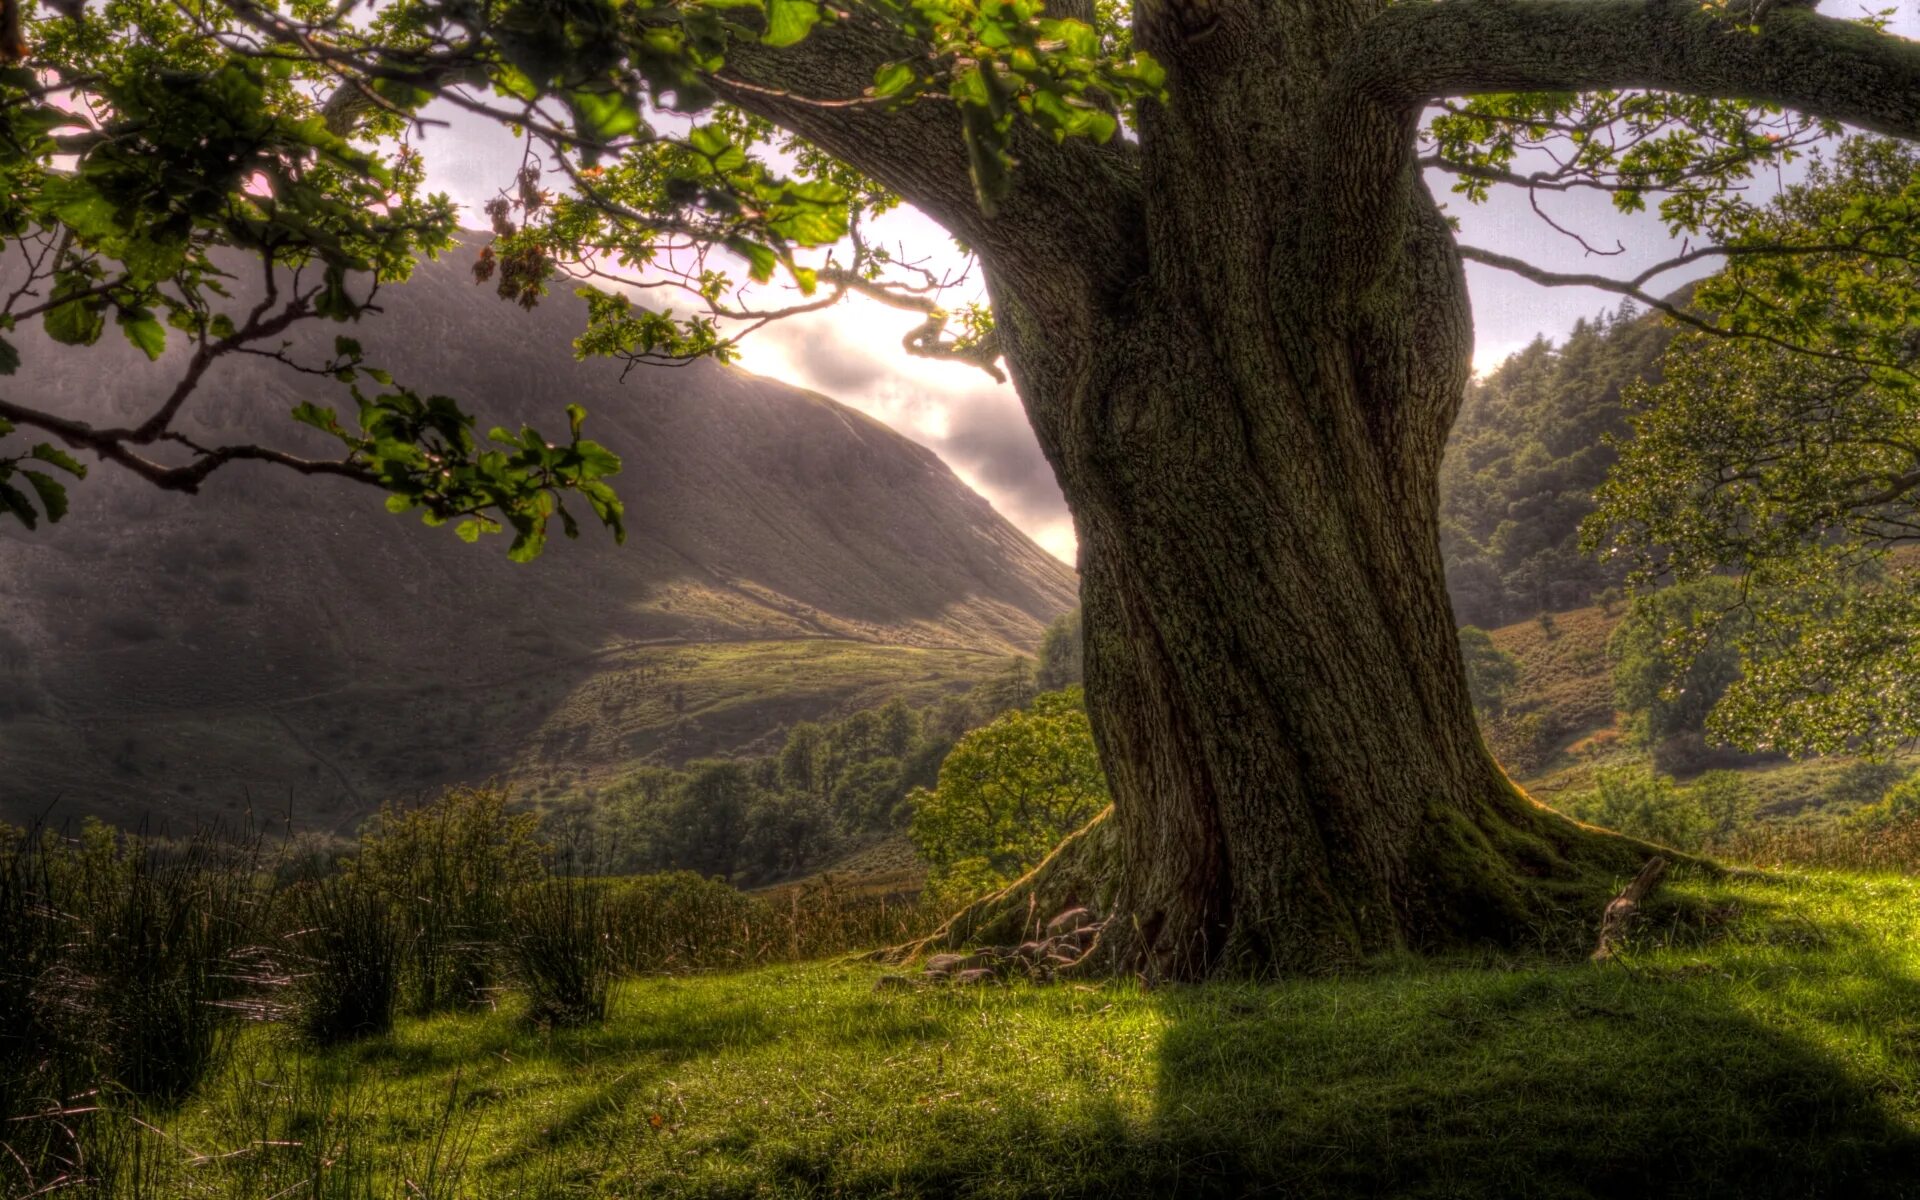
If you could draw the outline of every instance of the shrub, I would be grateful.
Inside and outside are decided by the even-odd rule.
[[[314,877],[291,892],[288,905],[297,926],[285,936],[291,958],[295,1022],[308,1037],[324,1044],[381,1034],[391,1029],[397,1001],[400,965],[396,922],[388,899],[360,877],[335,874]]]
[[[384,808],[363,835],[348,871],[356,880],[385,898],[401,916],[401,941],[412,1008],[420,1013],[482,1003],[496,980],[498,952],[513,891],[543,874],[534,814],[507,812],[505,792],[495,789],[451,788],[426,806],[414,809]]]
[[[521,983],[529,999],[529,1017],[539,1025],[576,1026],[602,1020],[606,1016],[612,961],[608,924],[602,905],[602,887],[565,875],[528,884],[515,893],[510,926],[510,942]]]
[[[755,947],[765,942],[773,917],[764,903],[720,881],[704,878],[689,870],[621,879],[610,884],[603,900],[614,962],[624,973],[640,973],[698,969],[762,962],[765,952]]]
[[[1571,798],[1567,810],[1580,819],[1625,834],[1682,849],[1696,848],[1706,830],[1706,820],[1698,804],[1674,785],[1672,779],[1643,768],[1628,767],[1601,770],[1597,773],[1595,790]]]
[[[961,739],[941,767],[936,789],[915,791],[910,836],[932,869],[931,889],[955,899],[1006,883],[1038,863],[1067,834],[1081,827],[1109,803],[1105,779],[1098,760],[1079,687],[1040,696],[1030,710],[1011,712]]]

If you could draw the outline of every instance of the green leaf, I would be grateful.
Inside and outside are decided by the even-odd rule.
[[[56,341],[67,345],[90,346],[98,341],[105,328],[104,301],[97,296],[85,296],[58,303],[44,313],[43,324],[48,335]],[[83,279],[75,283],[64,279],[55,289],[54,297],[57,301],[63,293],[71,295],[85,290],[88,285]]]
[[[157,360],[164,352],[166,341],[166,328],[149,309],[123,309],[117,315],[116,320],[130,344],[141,350],[150,361]]]
[[[872,94],[877,97],[888,97],[898,95],[914,84],[916,75],[912,66],[905,62],[894,62],[883,65],[875,72]]]
[[[762,39],[763,44],[776,47],[790,46],[804,39],[821,17],[820,5],[814,0],[768,0],[768,28]]]
[[[66,487],[50,476],[35,470],[23,469],[18,473],[25,477],[39,497],[50,522],[57,522],[67,514],[69,507]]]
[[[29,452],[29,458],[51,464],[77,478],[85,478],[88,469],[71,455],[47,443],[41,443],[35,445]]]
[[[36,529],[38,521],[38,514],[25,494],[5,482],[0,482],[0,511],[11,511],[29,530]]]
[[[21,364],[21,358],[16,348],[4,338],[0,338],[0,375],[13,375]]]
[[[605,143],[632,133],[643,125],[640,112],[627,95],[617,91],[599,91],[579,90],[568,93],[567,101],[573,112],[577,130],[585,140]]]

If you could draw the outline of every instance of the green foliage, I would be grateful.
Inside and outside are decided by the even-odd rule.
[[[1483,714],[1493,715],[1504,711],[1507,694],[1519,679],[1519,663],[1515,656],[1499,649],[1485,630],[1469,625],[1459,629],[1458,638],[1470,694],[1476,708]]]
[[[1586,530],[1587,542],[1631,564],[1643,580],[1668,575],[1687,581],[1726,568],[1741,574],[1748,621],[1738,641],[1744,670],[1714,719],[1717,731],[1740,745],[1808,754],[1896,745],[1920,733],[1920,637],[1920,578],[1887,552],[1910,537],[1917,495],[1913,438],[1920,321],[1920,156],[1895,143],[1854,138],[1766,208],[1728,216],[1719,232],[1733,251],[1726,271],[1700,285],[1694,299],[1725,336],[1694,333],[1678,340],[1663,360],[1663,379],[1628,391],[1632,436]]]
[[[12,455],[0,455],[0,517],[11,516],[30,530],[35,529],[42,513],[50,523],[58,522],[67,514],[69,503],[65,484],[45,469],[51,467],[73,478],[84,478],[88,469],[69,454],[43,441]],[[15,426],[0,417],[0,440],[15,432]],[[15,482],[21,480],[34,495],[30,498]],[[17,356],[0,340],[8,355],[17,363]],[[11,372],[0,369],[0,376]],[[36,511],[35,498],[40,506]]]
[[[1740,675],[1740,654],[1734,639],[1740,627],[1739,588],[1732,580],[1709,577],[1637,597],[1610,641],[1617,705],[1629,716],[1632,730],[1643,745],[1655,747],[1679,735],[1704,733],[1716,704]]]
[[[1630,767],[1600,770],[1594,791],[1568,799],[1567,810],[1582,820],[1657,843],[1683,849],[1696,848],[1706,831],[1706,814],[1669,779],[1647,769]]]
[[[1441,472],[1442,543],[1455,611],[1464,623],[1494,628],[1543,611],[1577,608],[1618,584],[1626,572],[1619,563],[1596,561],[1580,549],[1580,524],[1594,508],[1593,491],[1607,475],[1618,454],[1604,439],[1625,430],[1622,390],[1651,369],[1672,334],[1627,303],[1612,315],[1578,322],[1560,348],[1540,338],[1471,384],[1452,432]]]
[[[1049,624],[1043,636],[1034,672],[1035,687],[1042,692],[1056,691],[1084,683],[1084,640],[1081,609],[1076,608]]]
[[[508,811],[506,793],[497,789],[452,788],[422,807],[383,809],[363,833],[349,867],[351,878],[395,907],[403,916],[402,943],[407,960],[406,984],[412,1009],[424,1012],[482,1003],[499,975],[498,948],[504,940],[513,894],[545,873],[534,814]]]
[[[1015,710],[961,739],[941,767],[936,788],[918,790],[909,798],[914,812],[909,834],[932,869],[933,888],[957,896],[1001,887],[1037,864],[1066,835],[1081,827],[1109,803],[1104,775],[1099,764],[1079,687],[1038,696],[1030,710]]]
[[[1855,811],[1850,817],[1851,823],[1872,828],[1881,828],[1911,824],[1920,819],[1920,772],[1901,771],[1898,776],[1879,798]]]
[[[529,562],[544,549],[549,521],[557,515],[567,538],[578,538],[579,524],[562,499],[564,491],[578,492],[619,543],[624,541],[624,507],[605,480],[619,472],[621,460],[599,444],[580,437],[585,410],[569,404],[571,442],[557,446],[528,426],[516,434],[497,426],[486,435],[493,448],[482,449],[474,436],[473,421],[448,396],[421,397],[404,387],[369,398],[356,385],[351,392],[359,408],[358,430],[349,430],[332,410],[304,401],[293,410],[294,419],[337,438],[348,451],[347,460],[364,469],[389,494],[387,508],[397,513],[420,507],[425,522],[433,526],[458,518],[457,534],[468,543],[500,530],[502,520],[516,531],[508,555],[514,562]]]

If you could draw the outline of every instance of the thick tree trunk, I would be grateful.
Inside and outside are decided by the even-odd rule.
[[[1467,378],[1472,338],[1463,275],[1451,235],[1412,163],[1410,124],[1398,116],[1371,130],[1364,110],[1316,120],[1313,71],[1292,46],[1256,55],[1264,24],[1229,30],[1237,9],[1182,6],[1171,14],[1214,21],[1196,41],[1164,20],[1140,32],[1173,71],[1170,104],[1148,109],[1141,132],[1147,201],[1140,275],[1099,304],[1075,308],[1052,278],[988,253],[989,276],[1014,375],[1074,514],[1080,542],[1088,704],[1115,802],[1108,827],[1066,848],[1035,882],[960,921],[953,933],[1004,937],[991,919],[1079,899],[1112,918],[1101,941],[1108,960],[1166,978],[1223,970],[1317,970],[1397,948],[1530,941],[1564,923],[1569,947],[1582,945],[1619,872],[1637,868],[1645,849],[1565,820],[1518,793],[1487,752],[1470,708],[1438,546],[1438,463]],[[1253,112],[1294,113],[1295,136],[1263,159],[1232,152]]]
[[[1472,333],[1459,252],[1414,162],[1418,102],[1354,48],[1385,0],[1136,0],[1134,38],[1168,69],[1168,99],[1140,107],[1136,144],[1056,146],[1016,125],[1011,192],[990,219],[973,204],[949,110],[917,105],[910,126],[871,106],[811,107],[746,92],[738,96],[896,187],[981,253],[1008,365],[1076,520],[1081,549],[1089,709],[1114,798],[1113,812],[1007,894],[961,914],[940,937],[951,942],[1023,940],[1034,917],[1087,901],[1106,917],[1102,961],[1167,978],[1222,970],[1319,970],[1399,947],[1531,942],[1558,926],[1581,949],[1618,876],[1636,870],[1647,849],[1566,821],[1520,795],[1486,752],[1470,709],[1437,543],[1437,473],[1467,379]],[[890,52],[851,22],[822,40],[804,78],[742,52],[732,66],[813,95],[855,95]]]

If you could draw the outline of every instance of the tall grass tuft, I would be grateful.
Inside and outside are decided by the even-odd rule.
[[[511,926],[511,944],[520,980],[529,1000],[529,1016],[536,1024],[568,1027],[596,1022],[605,1019],[613,964],[609,927],[603,901],[604,886],[564,874],[524,886],[516,895]]]
[[[96,1187],[110,1165],[114,1178],[144,1170],[141,1144],[102,1112],[177,1102],[216,1066],[240,1012],[236,1004],[248,986],[241,957],[260,929],[268,898],[258,883],[258,842],[207,830],[180,842],[120,833],[91,822],[74,839],[37,829],[0,835],[0,1055],[0,1192]]]
[[[385,808],[363,836],[349,868],[352,877],[385,897],[402,918],[401,938],[407,993],[412,1011],[424,1013],[487,1003],[497,982],[499,953],[513,893],[543,873],[534,814],[508,812],[506,792],[495,789],[452,788],[425,806],[412,809]]]
[[[396,921],[388,899],[361,877],[334,874],[314,877],[290,890],[287,907],[295,925],[283,937],[287,952],[295,1024],[312,1040],[324,1044],[383,1034],[391,1030],[398,998],[400,951]]]

